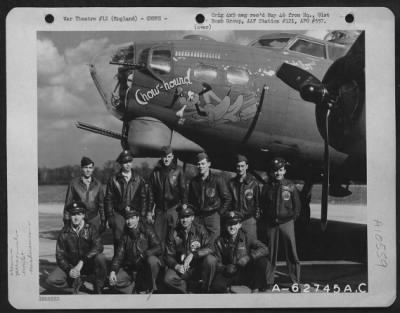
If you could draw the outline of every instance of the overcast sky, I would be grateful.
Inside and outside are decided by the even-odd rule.
[[[99,74],[107,78],[111,90],[115,86],[114,76],[117,68],[108,64],[113,53],[120,46],[137,41],[179,39],[190,33],[176,32],[39,32],[37,39],[38,73],[38,167],[48,167],[52,168],[67,165],[79,164],[80,160],[83,155],[91,157],[95,162],[97,166],[101,166],[108,160],[115,159],[121,150],[120,141],[81,130],[75,127],[76,121],[83,121],[107,129],[120,132],[123,124],[107,111],[91,79],[87,64],[94,61],[98,69]],[[240,44],[246,44],[268,32],[225,32],[201,33],[220,41],[236,42]]]

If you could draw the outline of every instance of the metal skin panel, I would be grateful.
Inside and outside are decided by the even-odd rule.
[[[324,72],[332,62],[300,54],[249,47],[211,41],[189,40],[167,42],[162,45],[149,43],[136,45],[136,62],[142,61],[141,52],[148,48],[156,49],[171,48],[171,73],[151,75],[147,70],[142,69],[134,71],[134,85],[129,93],[126,115],[127,119],[150,115],[160,120],[183,135],[207,149],[224,144],[227,152],[241,145],[264,155],[266,151],[305,159],[320,160],[323,152],[323,140],[318,130],[315,119],[315,105],[302,100],[297,92],[285,84],[274,75],[283,61],[305,67],[317,77],[322,79]],[[242,106],[246,103],[254,106],[253,110],[249,109],[247,116],[239,112],[237,120],[212,119],[208,119],[198,115],[194,118],[184,117],[182,123],[176,114],[182,106],[173,102],[178,87],[187,102],[190,93],[198,95],[200,107],[206,106],[206,97],[200,93],[204,90],[204,83],[211,85],[213,95],[208,98],[212,105],[217,106],[227,100],[232,105],[243,100]],[[230,84],[226,78],[226,70],[233,67],[246,70],[249,75],[249,81],[245,86]],[[217,68],[217,76],[212,82],[195,79],[194,70],[199,64]],[[254,118],[264,85],[266,89],[258,120],[246,144],[243,141]],[[166,86],[174,86],[174,79],[187,77],[191,84],[182,84],[167,90]],[[332,155],[333,163],[344,161],[343,154]],[[136,94],[147,94],[149,98],[139,97],[139,104]]]

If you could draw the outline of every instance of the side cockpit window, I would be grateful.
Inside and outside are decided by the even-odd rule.
[[[194,79],[207,82],[211,82],[216,80],[218,75],[218,72],[216,67],[208,65],[200,64],[199,64],[194,67],[193,75]]]
[[[328,51],[329,59],[334,61],[335,60],[345,55],[347,51],[347,50],[346,46],[340,45],[328,45]]]
[[[172,68],[172,55],[170,50],[166,49],[160,50],[162,49],[158,50],[153,50],[149,66],[153,71],[161,75],[170,73]]]
[[[286,46],[290,38],[261,38],[252,44],[252,46],[260,48],[282,49]]]
[[[226,77],[228,82],[233,85],[246,85],[249,81],[249,74],[247,70],[245,69],[234,67],[229,67],[227,71],[226,72]]]
[[[303,39],[299,39],[296,41],[290,46],[289,50],[309,55],[320,58],[326,58],[325,47],[325,45],[315,42],[308,41]]]

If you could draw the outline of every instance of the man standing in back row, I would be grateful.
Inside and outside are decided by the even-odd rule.
[[[114,245],[114,254],[117,250],[118,244],[123,232],[125,224],[124,211],[127,206],[133,207],[138,209],[142,217],[144,217],[147,206],[147,198],[144,180],[132,170],[132,164],[133,158],[130,152],[125,150],[118,156],[117,161],[121,166],[121,170],[110,178],[107,185],[105,200],[105,210],[109,226],[112,229]]]
[[[106,227],[106,222],[104,210],[104,193],[102,185],[93,175],[94,169],[94,162],[89,158],[84,156],[81,160],[81,176],[73,179],[70,183],[67,190],[63,215],[64,225],[68,225],[70,218],[69,212],[65,209],[74,201],[79,201],[84,203],[87,209],[86,216],[87,221],[95,227],[98,233],[103,233]]]
[[[242,217],[241,226],[246,233],[250,241],[254,241],[257,240],[257,229],[256,220],[260,218],[259,196],[260,193],[258,183],[254,177],[248,173],[248,159],[243,155],[237,155],[236,160],[236,176],[230,180],[228,185],[232,196],[232,206],[233,210],[240,213]]]
[[[161,148],[161,158],[151,175],[149,185],[152,196],[151,198],[154,199],[154,213],[151,211],[147,212],[147,221],[150,225],[154,223],[154,231],[160,239],[164,250],[165,243],[167,238],[167,234],[176,227],[178,217],[177,208],[182,205],[187,203],[186,181],[182,169],[178,167],[172,148],[170,146]],[[150,210],[153,210],[153,203],[150,203]]]
[[[220,217],[225,211],[229,210],[231,203],[231,196],[223,178],[210,172],[211,163],[208,156],[205,152],[201,152],[197,156],[198,175],[191,180],[189,186],[189,196],[188,200],[190,204],[194,205],[196,211],[195,213],[200,223],[203,224],[209,233],[210,237],[210,242],[213,246],[214,241],[220,234]]]
[[[267,243],[270,250],[270,263],[267,269],[267,285],[270,286],[274,284],[274,273],[276,269],[280,235],[284,245],[289,275],[292,283],[300,283],[300,262],[297,253],[295,235],[295,221],[300,215],[301,204],[298,191],[294,183],[284,177],[286,173],[286,161],[280,157],[276,157],[271,161],[269,172],[270,181],[264,187],[262,192],[263,226],[266,227],[267,239]]]

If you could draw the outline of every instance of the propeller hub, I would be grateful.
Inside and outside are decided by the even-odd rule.
[[[318,104],[322,104],[326,102],[328,98],[329,94],[329,93],[326,87],[322,84],[317,84],[311,83],[313,84],[308,84],[302,87],[300,91],[300,94],[302,98],[306,101],[312,102]]]

